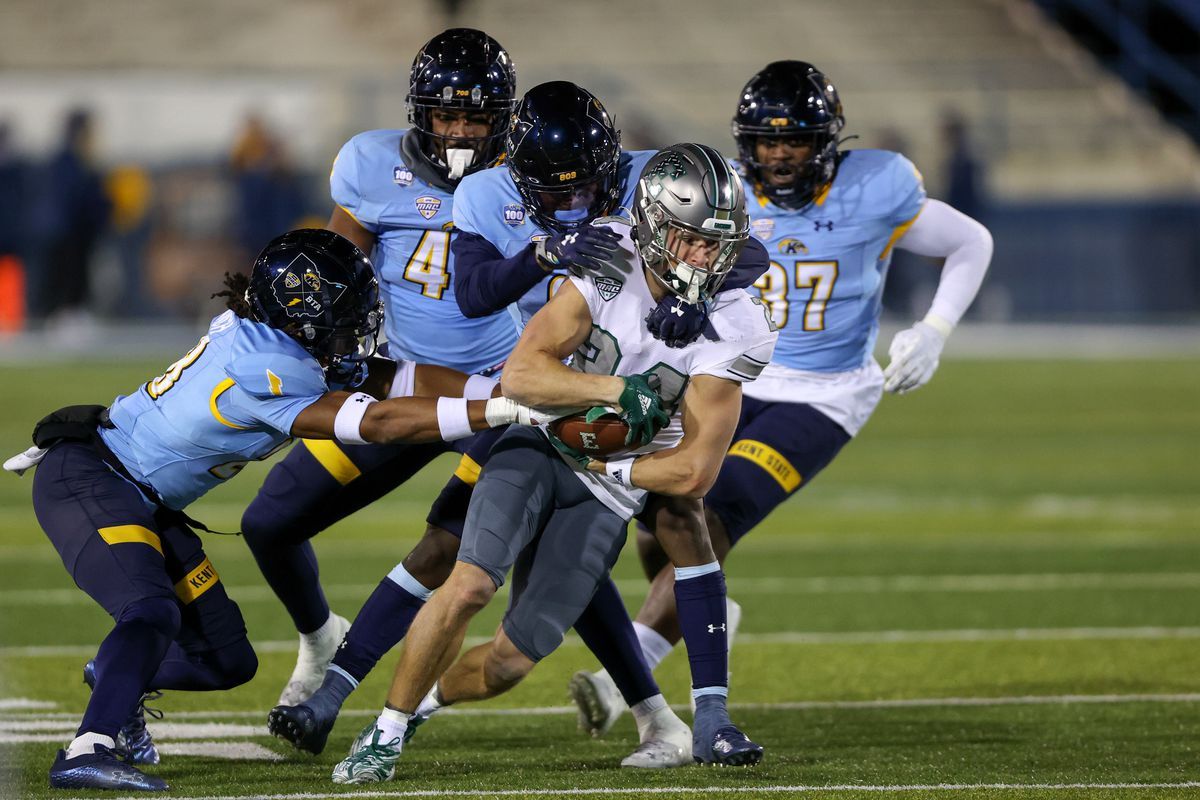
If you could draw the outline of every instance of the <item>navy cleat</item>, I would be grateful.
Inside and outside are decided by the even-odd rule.
[[[724,695],[706,695],[697,699],[693,728],[693,758],[696,763],[726,766],[751,766],[760,762],[765,749],[752,741],[733,724],[729,718]]]
[[[133,712],[120,729],[117,741],[121,750],[125,751],[129,762],[135,764],[159,764],[160,757],[146,723],[145,716],[160,720],[164,716],[161,711],[146,706],[146,702],[156,700],[162,697],[162,693],[156,691],[144,694]],[[83,681],[90,689],[94,690],[96,682],[95,661],[90,659],[83,668]]]
[[[727,725],[716,731],[711,747],[711,760],[702,763],[716,764],[722,766],[753,766],[760,762],[764,753],[764,748],[754,742],[734,725]],[[700,762],[701,758],[695,757],[696,762]]]
[[[131,791],[164,791],[169,788],[167,783],[159,778],[145,774],[132,765],[122,762],[113,750],[103,746],[95,746],[95,752],[67,759],[65,750],[59,750],[56,759],[49,772],[49,787],[61,789],[101,789]]]
[[[291,743],[299,750],[316,755],[321,753],[325,747],[336,720],[336,715],[325,720],[319,717],[307,703],[294,706],[277,706],[269,712],[267,726],[270,733]]]

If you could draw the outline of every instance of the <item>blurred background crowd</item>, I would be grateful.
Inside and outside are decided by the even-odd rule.
[[[9,0],[0,7],[0,331],[33,331],[62,342],[85,339],[101,325],[152,320],[197,322],[217,308],[210,298],[224,271],[245,269],[262,244],[287,228],[323,224],[329,215],[327,172],[342,141],[362,129],[408,126],[404,102],[410,58],[428,37],[451,24],[483,28],[507,47],[517,67],[520,92],[546,79],[572,79],[599,95],[614,114],[630,150],[695,139],[734,153],[728,126],[741,84],[766,62],[784,57],[812,61],[832,78],[842,94],[851,146],[903,151],[923,170],[929,192],[989,225],[997,243],[992,272],[971,316],[987,321],[1195,323],[1200,317],[1200,5],[1192,0],[773,0],[733,6],[717,1],[551,3],[534,0],[262,0],[253,4],[216,0],[181,5],[132,0],[87,4],[69,0]],[[889,313],[921,316],[936,282],[936,269],[902,252],[895,261],[885,301]]]

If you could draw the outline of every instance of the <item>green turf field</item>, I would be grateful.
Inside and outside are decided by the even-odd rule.
[[[594,662],[573,639],[507,697],[432,721],[405,752],[396,781],[379,787],[352,787],[361,796],[589,796],[808,797],[1195,797],[1200,788],[1200,360],[1146,362],[950,361],[930,386],[908,397],[886,397],[874,419],[828,471],[739,546],[727,568],[731,595],[746,611],[732,656],[734,716],[768,751],[762,766],[752,770],[683,769],[653,775],[615,767],[637,740],[627,718],[602,742],[583,738],[565,705],[567,677]],[[299,757],[265,734],[264,719],[292,666],[295,635],[239,539],[209,537],[208,552],[244,612],[262,661],[256,680],[224,694],[169,694],[158,729],[165,760],[155,769],[180,797],[325,797],[341,794],[328,775],[356,731],[380,707],[393,660],[360,687],[322,757]],[[79,669],[108,629],[108,620],[72,583],[37,527],[28,501],[31,481],[0,474],[0,759],[0,797],[75,796],[43,788],[54,750],[70,739],[86,698]],[[440,461],[398,493],[317,539],[326,589],[335,609],[349,616],[423,528],[424,511],[453,465]],[[6,456],[28,445],[27,432],[40,413],[71,402],[104,401],[162,370],[162,363],[0,369],[0,451]],[[264,470],[252,467],[191,510],[213,528],[234,529]],[[658,671],[669,701],[687,703],[687,659],[677,651]],[[644,591],[639,569],[629,552],[618,567],[619,584],[634,607]],[[499,601],[471,629],[482,636],[497,624]],[[231,747],[243,760],[181,753]]]

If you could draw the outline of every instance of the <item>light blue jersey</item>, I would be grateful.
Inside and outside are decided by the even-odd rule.
[[[133,395],[117,397],[109,410],[113,429],[101,429],[101,438],[136,479],[152,487],[167,506],[181,510],[216,485],[237,474],[248,461],[267,458],[289,441],[292,425],[299,413],[329,391],[319,363],[295,341],[272,327],[238,317],[230,310],[214,318],[206,336],[162,375],[141,386]]]
[[[518,335],[510,316],[500,313],[477,319],[464,318],[455,299],[452,277],[453,195],[421,179],[406,162],[401,147],[405,130],[376,130],[359,134],[344,145],[335,160],[330,179],[332,200],[377,237],[377,245],[372,259],[385,303],[385,328],[391,357],[454,368],[467,373],[480,372],[499,365],[513,349]]]
[[[921,175],[907,158],[894,152],[867,149],[846,151],[830,188],[802,211],[780,208],[756,193],[752,181],[745,180],[752,234],[765,243],[771,258],[770,270],[755,284],[780,330],[772,361],[791,369],[819,372],[848,372],[870,362],[877,333],[884,283],[893,247],[919,214],[926,197]]]
[[[527,215],[522,200],[506,166],[500,165],[470,175],[463,179],[455,193],[454,224],[458,230],[477,234],[489,241],[506,258],[511,258],[531,243],[547,236],[547,231],[535,224]],[[528,321],[550,298],[567,276],[566,270],[553,271],[527,292],[509,309],[521,330]],[[618,166],[618,179],[622,188],[619,207],[631,209],[638,176],[645,164],[657,151],[622,151]]]

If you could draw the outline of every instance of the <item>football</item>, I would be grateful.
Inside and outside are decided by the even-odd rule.
[[[607,413],[591,422],[586,420],[587,411],[554,420],[549,429],[565,444],[577,452],[596,457],[608,456],[629,449],[625,442],[630,427],[615,413]]]

